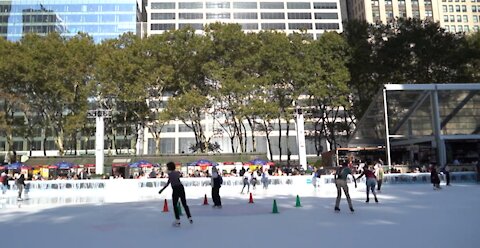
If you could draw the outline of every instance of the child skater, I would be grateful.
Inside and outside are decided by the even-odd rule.
[[[167,163],[168,175],[168,179],[167,183],[159,192],[160,195],[167,186],[171,183],[172,193],[172,200],[175,217],[175,221],[172,225],[179,227],[180,225],[180,216],[179,209],[177,209],[177,205],[180,197],[180,199],[185,210],[187,216],[190,223],[193,223],[188,205],[187,205],[184,187],[180,180],[180,172],[175,170],[175,165],[172,161]]]
[[[366,201],[368,204],[369,200],[369,192],[371,191],[373,193],[374,197],[376,203],[378,203],[377,194],[376,196],[375,188],[377,181],[376,177],[370,166],[367,169],[367,166],[365,166],[363,171],[362,172],[357,178],[356,180],[358,180],[363,176],[365,175],[366,179]]]

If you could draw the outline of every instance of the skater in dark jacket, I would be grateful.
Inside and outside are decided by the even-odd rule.
[[[221,184],[223,183],[223,179],[222,179],[221,175],[219,175],[217,168],[214,166],[212,169],[212,198],[214,203],[213,208],[222,208],[220,193]]]
[[[170,183],[173,192],[172,193],[172,200],[175,217],[176,221],[172,224],[175,226],[180,226],[180,215],[179,210],[177,206],[179,199],[180,199],[187,216],[190,223],[193,223],[188,205],[187,205],[184,187],[180,180],[180,172],[175,170],[175,164],[172,162],[167,163],[168,175],[168,179],[167,183],[159,192],[160,195]]]
[[[22,200],[22,193],[24,189],[25,185],[25,178],[24,174],[20,174],[19,178],[16,179],[16,185],[18,189],[18,198],[16,199],[21,200]]]
[[[440,184],[440,179],[438,173],[434,164],[433,164],[429,167],[431,167],[431,182],[433,185],[434,189],[441,189]]]

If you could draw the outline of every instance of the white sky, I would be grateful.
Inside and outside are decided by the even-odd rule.
[[[18,204],[13,195],[0,197],[0,228],[2,236],[1,247],[73,247],[221,247],[238,248],[257,247],[287,248],[320,247],[382,247],[475,248],[480,247],[480,185],[470,184],[455,184],[435,192],[429,184],[399,185],[384,185],[379,197],[380,203],[365,203],[365,188],[362,182],[357,189],[350,185],[355,212],[351,214],[343,196],[338,214],[333,211],[336,191],[333,185],[323,185],[315,191],[311,185],[300,187],[272,186],[266,191],[258,186],[253,195],[255,204],[248,204],[249,194],[239,195],[241,187],[221,187],[223,209],[211,209],[210,187],[187,188],[187,197],[194,221],[193,225],[189,224],[183,214],[181,228],[171,226],[174,219],[170,198],[171,191],[167,190],[161,195],[156,194],[157,189],[141,199],[121,194],[114,196],[67,196],[32,198]],[[277,200],[279,214],[271,214],[273,199]],[[169,202],[169,213],[162,213],[164,198]],[[303,207],[295,208],[295,200],[298,193]],[[204,193],[208,195],[209,206],[202,205]],[[80,202],[94,202],[87,204],[77,204]]]

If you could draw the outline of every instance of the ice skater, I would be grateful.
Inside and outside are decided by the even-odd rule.
[[[246,171],[243,175],[243,186],[241,192],[241,194],[243,194],[244,188],[247,187],[247,193],[249,193],[250,185],[250,175],[249,171]]]
[[[175,163],[171,162],[167,162],[168,175],[168,179],[167,183],[159,192],[160,195],[170,183],[173,192],[172,193],[172,200],[175,217],[176,220],[174,221],[173,225],[179,227],[180,225],[180,212],[179,214],[180,209],[177,207],[179,199],[180,199],[187,216],[190,223],[193,223],[189,208],[187,204],[184,187],[180,180],[180,172],[175,170]]]
[[[345,163],[342,167],[338,168],[334,176],[336,188],[337,188],[337,196],[336,200],[335,209],[336,212],[340,211],[339,206],[341,198],[341,192],[343,188],[343,190],[347,199],[348,204],[351,212],[353,213],[354,211],[351,199],[349,193],[349,191],[347,183],[347,179],[348,175],[352,175],[355,184],[355,188],[357,188],[357,184],[355,178],[352,174],[352,171]]]
[[[219,175],[218,170],[214,165],[212,168],[212,198],[214,203],[213,208],[222,208],[222,206],[220,194],[220,189],[223,182],[221,175]]]
[[[263,185],[263,189],[268,189],[269,181],[268,174],[268,170],[265,169],[262,174],[261,177],[261,182]]]
[[[23,200],[22,195],[22,193],[25,187],[25,177],[23,173],[16,179],[16,185],[18,189],[18,195],[17,200]]]
[[[436,165],[432,164],[430,166],[431,178],[431,182],[433,185],[434,190],[441,189],[440,184],[440,179],[438,173],[436,169]]]
[[[371,191],[374,196],[375,202],[378,203],[377,194],[376,196],[375,188],[377,181],[376,177],[374,173],[370,167],[365,166],[363,172],[355,179],[358,180],[365,175],[366,179],[366,203],[370,202],[369,201],[369,192]]]
[[[377,179],[377,192],[380,193],[381,191],[381,187],[383,182],[384,174],[383,165],[379,162],[382,160],[379,160],[375,165],[375,175]]]

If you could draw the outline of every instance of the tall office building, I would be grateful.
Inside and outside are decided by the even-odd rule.
[[[480,8],[480,0],[348,0],[348,13],[350,19],[364,20],[370,23],[387,23],[391,22],[395,19],[402,18],[415,18],[425,20],[425,19],[437,22],[448,31],[453,32],[470,32],[479,30]]]
[[[31,32],[44,34],[55,31],[60,33],[65,36],[73,36],[80,32],[85,32],[92,36],[96,42],[111,38],[115,38],[126,32],[130,32],[137,33],[137,13],[139,8],[137,5],[137,0],[104,0],[100,1],[92,0],[66,0],[62,1],[54,0],[12,0],[6,1],[0,0],[0,36],[12,41],[17,41],[26,33]]]
[[[304,30],[315,38],[327,31],[343,32],[340,0],[295,1],[291,0],[262,0],[258,1],[254,0],[156,0],[149,0],[145,7],[146,13],[146,26],[148,35],[159,34],[169,30],[190,26],[197,30],[202,30],[204,25],[212,22],[239,23],[246,32],[257,32],[261,30],[274,30],[283,31],[288,34]]]

